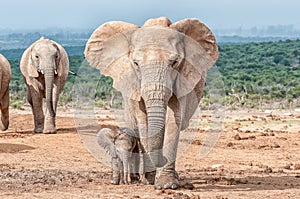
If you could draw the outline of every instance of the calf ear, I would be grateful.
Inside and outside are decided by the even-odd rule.
[[[182,66],[179,71],[179,75],[176,84],[175,93],[179,98],[191,92],[197,86],[200,81],[205,81],[207,70],[213,66],[217,59],[219,54],[218,49],[215,38],[210,30],[202,23],[196,19],[185,19],[170,25],[170,29],[171,28],[178,31],[183,34],[182,38],[184,43],[185,59]]]
[[[107,154],[108,154],[114,158],[117,158],[117,154],[115,144],[114,146],[114,141],[116,132],[108,128],[104,128],[100,130],[97,136],[97,141],[100,146],[103,147]]]

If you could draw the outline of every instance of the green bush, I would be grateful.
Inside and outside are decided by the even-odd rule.
[[[14,101],[13,104],[12,102],[10,106],[15,109],[23,110],[25,109],[21,106],[23,106],[23,102],[21,101]]]

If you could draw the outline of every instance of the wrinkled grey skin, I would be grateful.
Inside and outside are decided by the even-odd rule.
[[[0,129],[3,131],[7,130],[7,129],[9,125],[9,85],[11,78],[11,70],[10,65],[6,58],[1,54],[0,55],[0,104],[1,114]]]
[[[122,93],[124,104],[127,125],[133,129],[138,129],[144,157],[144,168],[146,183],[155,184],[156,189],[167,188],[175,189],[179,187],[178,176],[175,170],[175,165],[180,131],[188,127],[189,121],[198,107],[203,93],[207,71],[214,64],[218,57],[218,48],[212,32],[202,23],[196,19],[186,19],[173,23],[165,17],[150,19],[141,27],[121,21],[108,22],[96,29],[88,41],[85,50],[85,57],[92,66],[100,70],[101,74],[112,77],[114,81],[113,86]]]
[[[101,129],[98,134],[97,139],[98,142],[112,158],[112,175],[111,184],[123,184],[121,183],[129,184],[128,176],[128,172],[130,175],[130,183],[137,183],[139,180],[139,147],[138,149],[139,144],[139,140],[136,133],[132,130],[128,128],[124,127],[117,129],[113,130],[108,128]]]
[[[39,133],[56,133],[56,127],[55,120],[57,105],[60,93],[66,81],[68,75],[69,65],[68,55],[61,45],[51,40],[42,38],[33,43],[23,54],[20,64],[20,69],[27,87],[27,99],[31,106],[34,117],[34,126],[35,124],[34,132]],[[46,104],[46,111],[45,116],[43,110],[43,98],[45,98]]]

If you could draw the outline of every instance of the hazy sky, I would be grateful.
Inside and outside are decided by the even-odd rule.
[[[245,28],[257,26],[259,27],[269,25],[293,25],[300,30],[300,0],[71,0],[0,0],[0,28],[21,29],[41,29],[51,27],[55,27],[80,28],[84,29],[89,28],[94,28],[107,21],[114,20],[122,20],[140,25],[148,18],[158,17],[163,15],[168,17],[174,22],[183,18],[198,18],[212,28],[216,29],[220,28],[241,27]]]

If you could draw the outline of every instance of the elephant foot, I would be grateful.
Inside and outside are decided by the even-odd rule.
[[[140,182],[140,178],[139,174],[130,174],[130,180],[131,184],[136,184]]]
[[[155,179],[156,171],[151,171],[153,172],[147,172],[145,173],[145,177],[143,181],[141,182],[144,184],[149,185],[153,185],[155,181]]]
[[[117,180],[111,180],[110,183],[114,185],[118,185],[119,183],[119,181]]]
[[[53,134],[57,133],[57,130],[55,126],[55,118],[49,117],[48,119],[47,117],[44,125],[44,129],[43,133],[46,134]]]
[[[113,170],[112,172],[111,179],[110,183],[114,185],[116,185],[120,184],[121,179],[120,176],[120,172],[116,170]]]
[[[34,133],[43,133],[44,127],[44,117],[38,118],[35,117],[34,124],[35,128],[34,129]]]
[[[9,125],[9,123],[7,122],[0,122],[0,129],[3,131],[7,130]]]
[[[179,182],[178,178],[179,178],[177,173],[174,169],[172,172],[164,172],[163,170],[159,176],[156,176],[155,183],[155,189],[174,189],[172,190],[179,188]]]
[[[57,132],[56,128],[49,128],[51,129],[47,128],[49,129],[44,129],[43,133],[46,134],[56,134]]]
[[[43,127],[35,127],[34,129],[34,133],[43,133]]]
[[[7,130],[9,125],[9,118],[7,116],[3,116],[2,114],[0,125],[0,129],[3,131]]]

